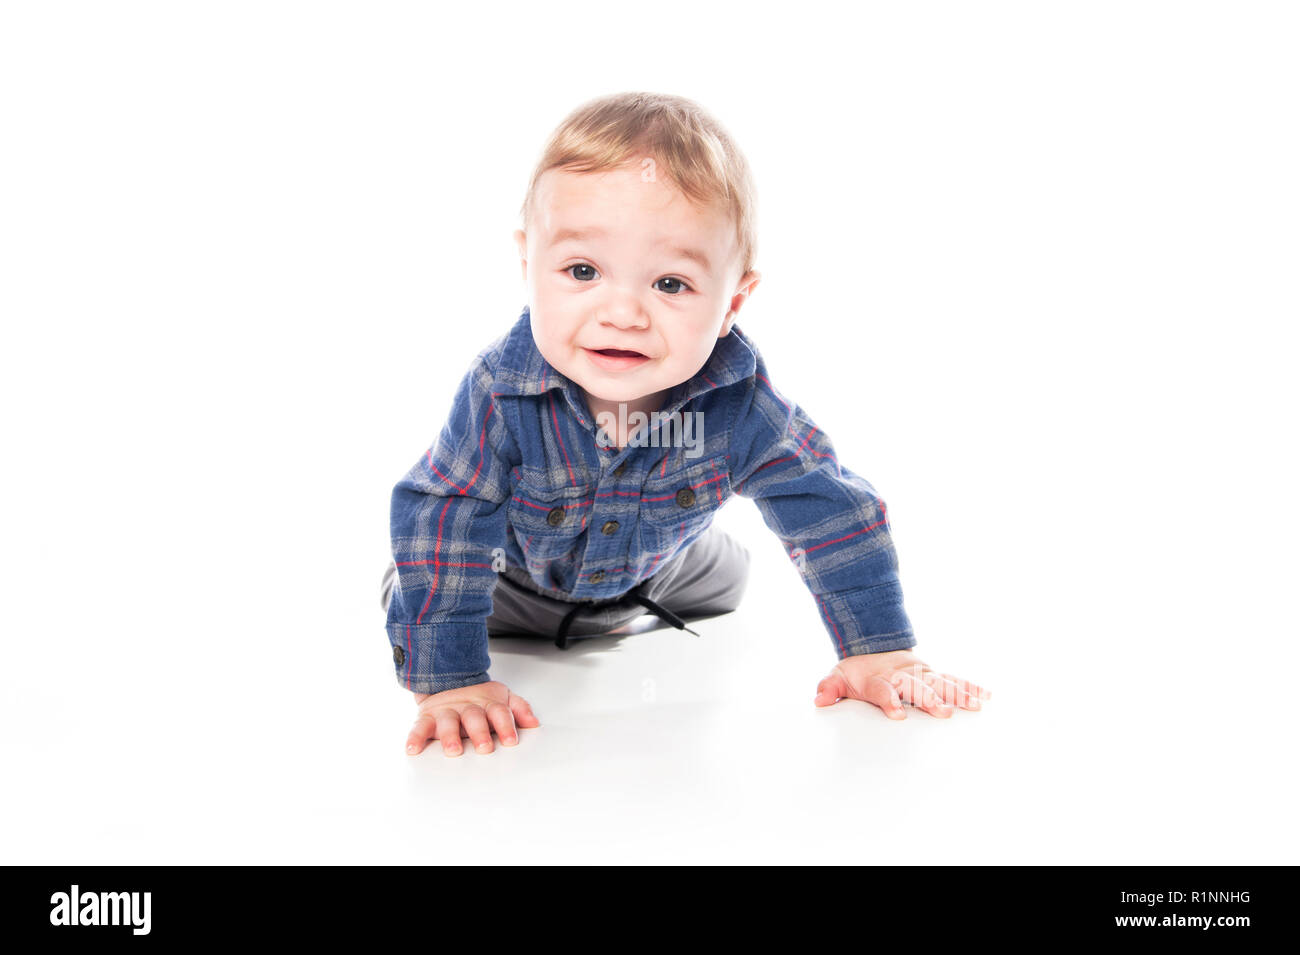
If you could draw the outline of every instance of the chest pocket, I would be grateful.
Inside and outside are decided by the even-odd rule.
[[[641,544],[643,551],[668,557],[683,542],[693,540],[707,529],[719,508],[732,494],[726,456],[721,455],[692,462],[662,478],[656,470],[652,470],[644,485],[641,500]]]
[[[551,488],[524,477],[516,487],[511,499],[508,513],[512,531],[530,564],[544,563],[571,556],[579,537],[585,533],[584,523],[589,521],[595,487],[589,484]]]

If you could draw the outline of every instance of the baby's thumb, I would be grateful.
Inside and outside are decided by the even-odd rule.
[[[849,695],[849,687],[843,677],[838,673],[833,672],[819,683],[814,701],[816,706],[828,706]]]
[[[532,710],[528,701],[511,693],[508,705],[517,726],[528,728],[540,726],[540,722]]]

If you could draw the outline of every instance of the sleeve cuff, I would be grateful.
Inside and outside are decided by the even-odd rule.
[[[489,681],[488,635],[485,620],[455,621],[418,625],[414,624],[388,623],[387,628],[395,673],[400,685],[411,692],[430,694]]]
[[[411,679],[409,682],[399,674],[399,682],[403,688],[407,689],[411,692],[430,695],[448,690],[457,689],[490,681],[490,677],[485,670],[478,673],[464,676],[456,675],[442,676],[426,679]]]
[[[903,606],[901,589],[895,579],[872,587],[816,595],[816,600],[825,626],[841,659],[850,656],[912,648],[917,643],[908,617]]]
[[[837,652],[840,659],[844,659],[848,657],[897,650],[910,649],[918,644],[910,630],[896,634],[881,634],[856,643],[847,645],[841,649],[837,647]]]

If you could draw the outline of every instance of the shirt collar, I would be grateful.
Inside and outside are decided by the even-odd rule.
[[[519,318],[505,337],[497,367],[494,389],[495,393],[536,396],[559,387],[574,401],[581,395],[577,385],[548,363],[537,348],[532,334],[529,308],[525,307]],[[673,387],[664,403],[665,412],[684,404],[699,394],[744,380],[754,374],[756,369],[755,350],[734,322],[729,334],[716,342],[713,351],[703,367],[691,378]]]

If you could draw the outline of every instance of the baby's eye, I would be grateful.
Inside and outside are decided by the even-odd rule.
[[[684,290],[689,290],[689,287],[682,280],[671,277],[665,277],[660,279],[655,283],[655,287],[659,290],[673,294],[677,294]],[[676,287],[663,287],[661,283],[675,283]]]
[[[575,279],[581,281],[591,281],[597,276],[594,267],[584,263],[580,263],[566,268],[566,271]],[[582,274],[574,274],[574,270],[578,269],[587,270],[587,272]]]

